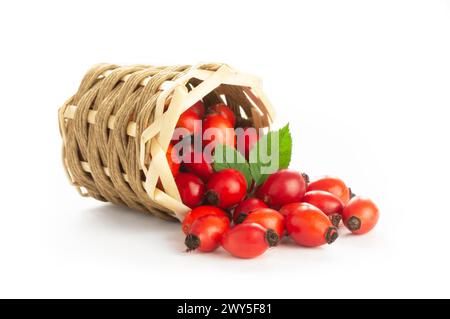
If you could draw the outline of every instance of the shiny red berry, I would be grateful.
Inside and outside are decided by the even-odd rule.
[[[329,218],[320,210],[311,204],[305,203],[292,203],[282,208],[287,215],[286,220],[286,229],[289,236],[299,245],[309,247],[317,247],[328,243],[329,244],[333,243],[338,237],[337,227],[333,226]]]
[[[265,204],[262,200],[255,198],[249,198],[239,203],[234,210],[233,215],[233,219],[235,224],[243,223],[241,222],[251,213],[255,210],[261,208],[268,208],[267,204]]]
[[[284,216],[277,211],[269,208],[261,208],[255,210],[250,214],[246,218],[242,223],[255,223],[259,224],[265,228],[275,231],[280,239],[283,237],[285,228],[285,220]]]
[[[328,216],[332,222],[334,226],[338,226],[342,218],[342,213],[344,208],[344,204],[342,203],[341,199],[334,195],[325,191],[321,191],[317,190],[318,191],[310,191],[306,192],[302,200],[304,202],[311,204],[319,209]]]
[[[207,184],[206,198],[209,203],[220,208],[229,208],[236,205],[244,199],[246,195],[247,185],[246,179],[242,173],[233,169],[225,169],[213,174]]]
[[[236,118],[234,113],[231,109],[231,108],[226,105],[222,103],[218,103],[209,107],[208,112],[208,114],[217,114],[223,117],[229,121],[232,124],[233,128],[236,122]]]
[[[233,124],[227,119],[218,114],[211,114],[206,116],[203,122],[202,129],[203,145],[204,147],[208,146],[209,149],[213,149],[217,144],[222,144],[227,145],[233,147],[235,146],[235,133]]]
[[[242,223],[228,230],[222,237],[222,245],[225,250],[235,257],[244,258],[253,258],[262,254],[270,247],[276,246],[278,242],[278,235],[272,230],[268,230],[256,223]]]
[[[344,224],[352,233],[357,234],[364,234],[368,232],[374,228],[378,221],[379,217],[379,212],[378,208],[372,200],[359,196],[354,196],[348,203],[343,212],[343,218]]]
[[[266,181],[261,185],[257,191],[257,197],[261,199],[268,204],[271,208],[278,209],[284,205],[295,202],[300,202],[305,194],[306,184],[302,175],[298,172],[287,169],[278,171],[268,177]]]
[[[250,151],[257,142],[258,142],[259,138],[258,132],[256,128],[250,127],[249,127],[241,129],[237,128],[235,132],[237,141],[236,142],[236,147],[239,151],[240,153],[244,155],[247,160],[249,160],[249,157]]]
[[[166,158],[170,168],[172,174],[175,178],[178,175],[181,163],[179,162],[181,162],[177,154],[176,155],[176,150],[173,146],[172,144],[169,144],[166,154]]]
[[[198,101],[192,106],[187,110],[191,110],[198,114],[201,118],[203,118],[205,114],[205,107],[203,102],[202,101]]]
[[[346,205],[350,198],[350,190],[346,185],[344,181],[339,178],[332,176],[325,176],[309,183],[307,190],[308,192],[314,190],[320,190],[325,191],[331,193],[340,198],[344,205]]]
[[[187,171],[192,173],[198,176],[205,182],[207,182],[214,172],[212,165],[212,161],[211,156],[199,151],[195,151],[191,149],[188,155],[188,160],[182,163],[184,167],[185,167]]]
[[[228,230],[230,223],[229,218],[212,215],[208,215],[199,218],[195,220],[190,229],[185,239],[185,244],[188,251],[197,250],[204,252],[209,252],[213,251],[220,245],[223,234]]]
[[[185,234],[188,234],[190,230],[191,226],[195,220],[201,217],[209,215],[213,215],[221,217],[225,217],[229,219],[228,215],[222,210],[216,207],[212,206],[204,205],[205,206],[200,206],[193,209],[186,215],[183,221],[182,225],[182,229]]]
[[[189,173],[179,173],[175,179],[176,184],[178,188],[182,202],[189,207],[193,208],[201,204],[205,193],[206,188],[204,182],[197,176],[193,174]]]
[[[202,118],[194,109],[190,108],[182,113],[179,118],[172,138],[173,144],[178,142],[187,136],[193,135],[197,135],[201,134],[202,122]]]

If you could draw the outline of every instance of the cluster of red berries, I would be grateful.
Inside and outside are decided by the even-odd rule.
[[[243,143],[242,152],[248,160],[249,151],[259,138],[256,130],[250,130],[247,121],[242,118],[237,118],[232,110],[226,105],[221,103],[210,106],[206,112],[203,102],[199,101],[181,114],[176,126],[177,129],[183,129],[178,131],[185,134],[174,135],[167,151],[166,157],[178,188],[182,202],[189,207],[193,208],[201,204],[208,197],[208,202],[222,208],[228,207],[229,198],[217,198],[217,193],[212,191],[206,191],[214,187],[221,187],[223,181],[219,182],[224,173],[218,175],[215,179],[210,182],[210,179],[214,172],[211,155],[207,152],[200,150],[196,150],[193,146],[188,150],[188,154],[183,154],[183,158],[189,159],[180,163],[180,157],[179,150],[174,149],[174,145],[187,136],[194,139],[200,137],[203,147],[207,146],[213,149],[216,145],[221,144],[235,147],[237,138],[234,132],[237,124],[242,128],[243,136]],[[245,190],[238,197],[241,201],[245,195]],[[214,134],[210,136],[206,133],[209,130],[214,130]],[[232,187],[232,184],[226,187]]]
[[[299,245],[307,247],[314,247],[333,243],[338,237],[338,228],[342,220],[344,225],[354,234],[363,234],[371,230],[378,221],[378,210],[375,204],[369,199],[357,196],[351,198],[351,192],[341,179],[328,176],[309,183],[306,175],[290,170],[285,169],[272,174],[256,191],[255,196],[239,201],[235,195],[239,193],[236,188],[230,195],[230,190],[212,188],[219,196],[227,198],[226,207],[232,211],[232,223],[227,211],[214,206],[201,206],[193,209],[186,217],[183,223],[183,230],[186,235],[185,243],[188,250],[198,250],[204,252],[212,251],[221,246],[233,256],[243,258],[254,258],[265,252],[269,247],[276,246],[282,238],[286,235]],[[237,184],[242,183],[243,176],[239,177],[240,172],[232,170],[225,170],[213,175],[212,180],[218,174],[226,175],[227,184],[233,180]]]
[[[188,157],[190,161],[181,163],[181,167],[172,161],[172,147],[168,147],[168,160],[183,202],[192,209],[183,220],[182,229],[186,236],[185,243],[188,251],[212,252],[221,246],[232,255],[241,258],[253,258],[262,254],[270,247],[276,246],[284,237],[288,237],[301,246],[314,247],[333,243],[338,237],[338,229],[341,223],[354,234],[362,234],[371,230],[378,221],[378,207],[369,199],[353,195],[351,191],[341,179],[329,176],[310,182],[307,175],[288,169],[282,169],[272,174],[259,186],[249,185],[243,173],[230,167],[214,172],[211,159],[205,159],[204,152],[197,155],[193,149]],[[217,143],[235,146],[235,137],[224,130],[235,128],[237,122],[234,114],[230,108],[223,104],[219,104],[209,107],[205,117],[205,108],[202,102],[198,102],[181,115],[176,127],[187,129],[189,135],[194,136],[201,133],[194,123],[200,121],[202,125],[202,133],[209,128],[219,129],[219,133],[206,143]],[[245,148],[242,152],[248,160],[249,151],[259,138],[256,134],[245,140]],[[174,136],[173,141],[179,141],[179,137]]]

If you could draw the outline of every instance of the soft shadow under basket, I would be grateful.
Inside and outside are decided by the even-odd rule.
[[[207,64],[161,67],[145,65],[121,66],[109,64],[99,64],[90,69],[84,77],[77,92],[59,110],[59,124],[63,142],[63,162],[69,179],[82,196],[88,196],[150,213],[161,218],[182,220],[190,209],[182,203],[165,155],[180,114],[199,100],[203,100],[206,107],[218,103],[224,103],[231,107],[235,114],[247,119],[256,129],[269,127],[274,117],[274,113],[270,103],[262,91],[260,80],[256,77],[241,73],[224,64]]]

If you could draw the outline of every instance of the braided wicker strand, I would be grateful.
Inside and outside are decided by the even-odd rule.
[[[86,73],[76,93],[59,109],[59,118],[60,130],[63,141],[63,162],[69,179],[82,195],[147,212],[161,218],[182,220],[189,208],[182,204],[165,155],[177,121],[181,113],[201,98],[207,106],[221,102],[228,104],[236,114],[244,114],[256,128],[269,127],[274,115],[271,105],[261,90],[260,82],[257,78],[240,73],[223,64],[208,64],[159,67],[146,65],[120,66],[112,64],[100,64],[95,66]]]

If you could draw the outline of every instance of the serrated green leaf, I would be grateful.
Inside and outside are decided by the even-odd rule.
[[[249,189],[252,183],[252,175],[248,164],[244,156],[233,148],[222,144],[218,144],[215,148],[214,160],[213,167],[216,172],[225,169],[229,168],[237,170],[241,172],[244,176],[246,180],[247,184],[247,189]]]
[[[254,180],[256,185],[261,185],[267,178],[271,174],[280,169],[287,168],[290,163],[292,152],[292,138],[289,129],[289,124],[277,131],[272,131],[262,137],[250,151],[249,160],[250,171]]]

